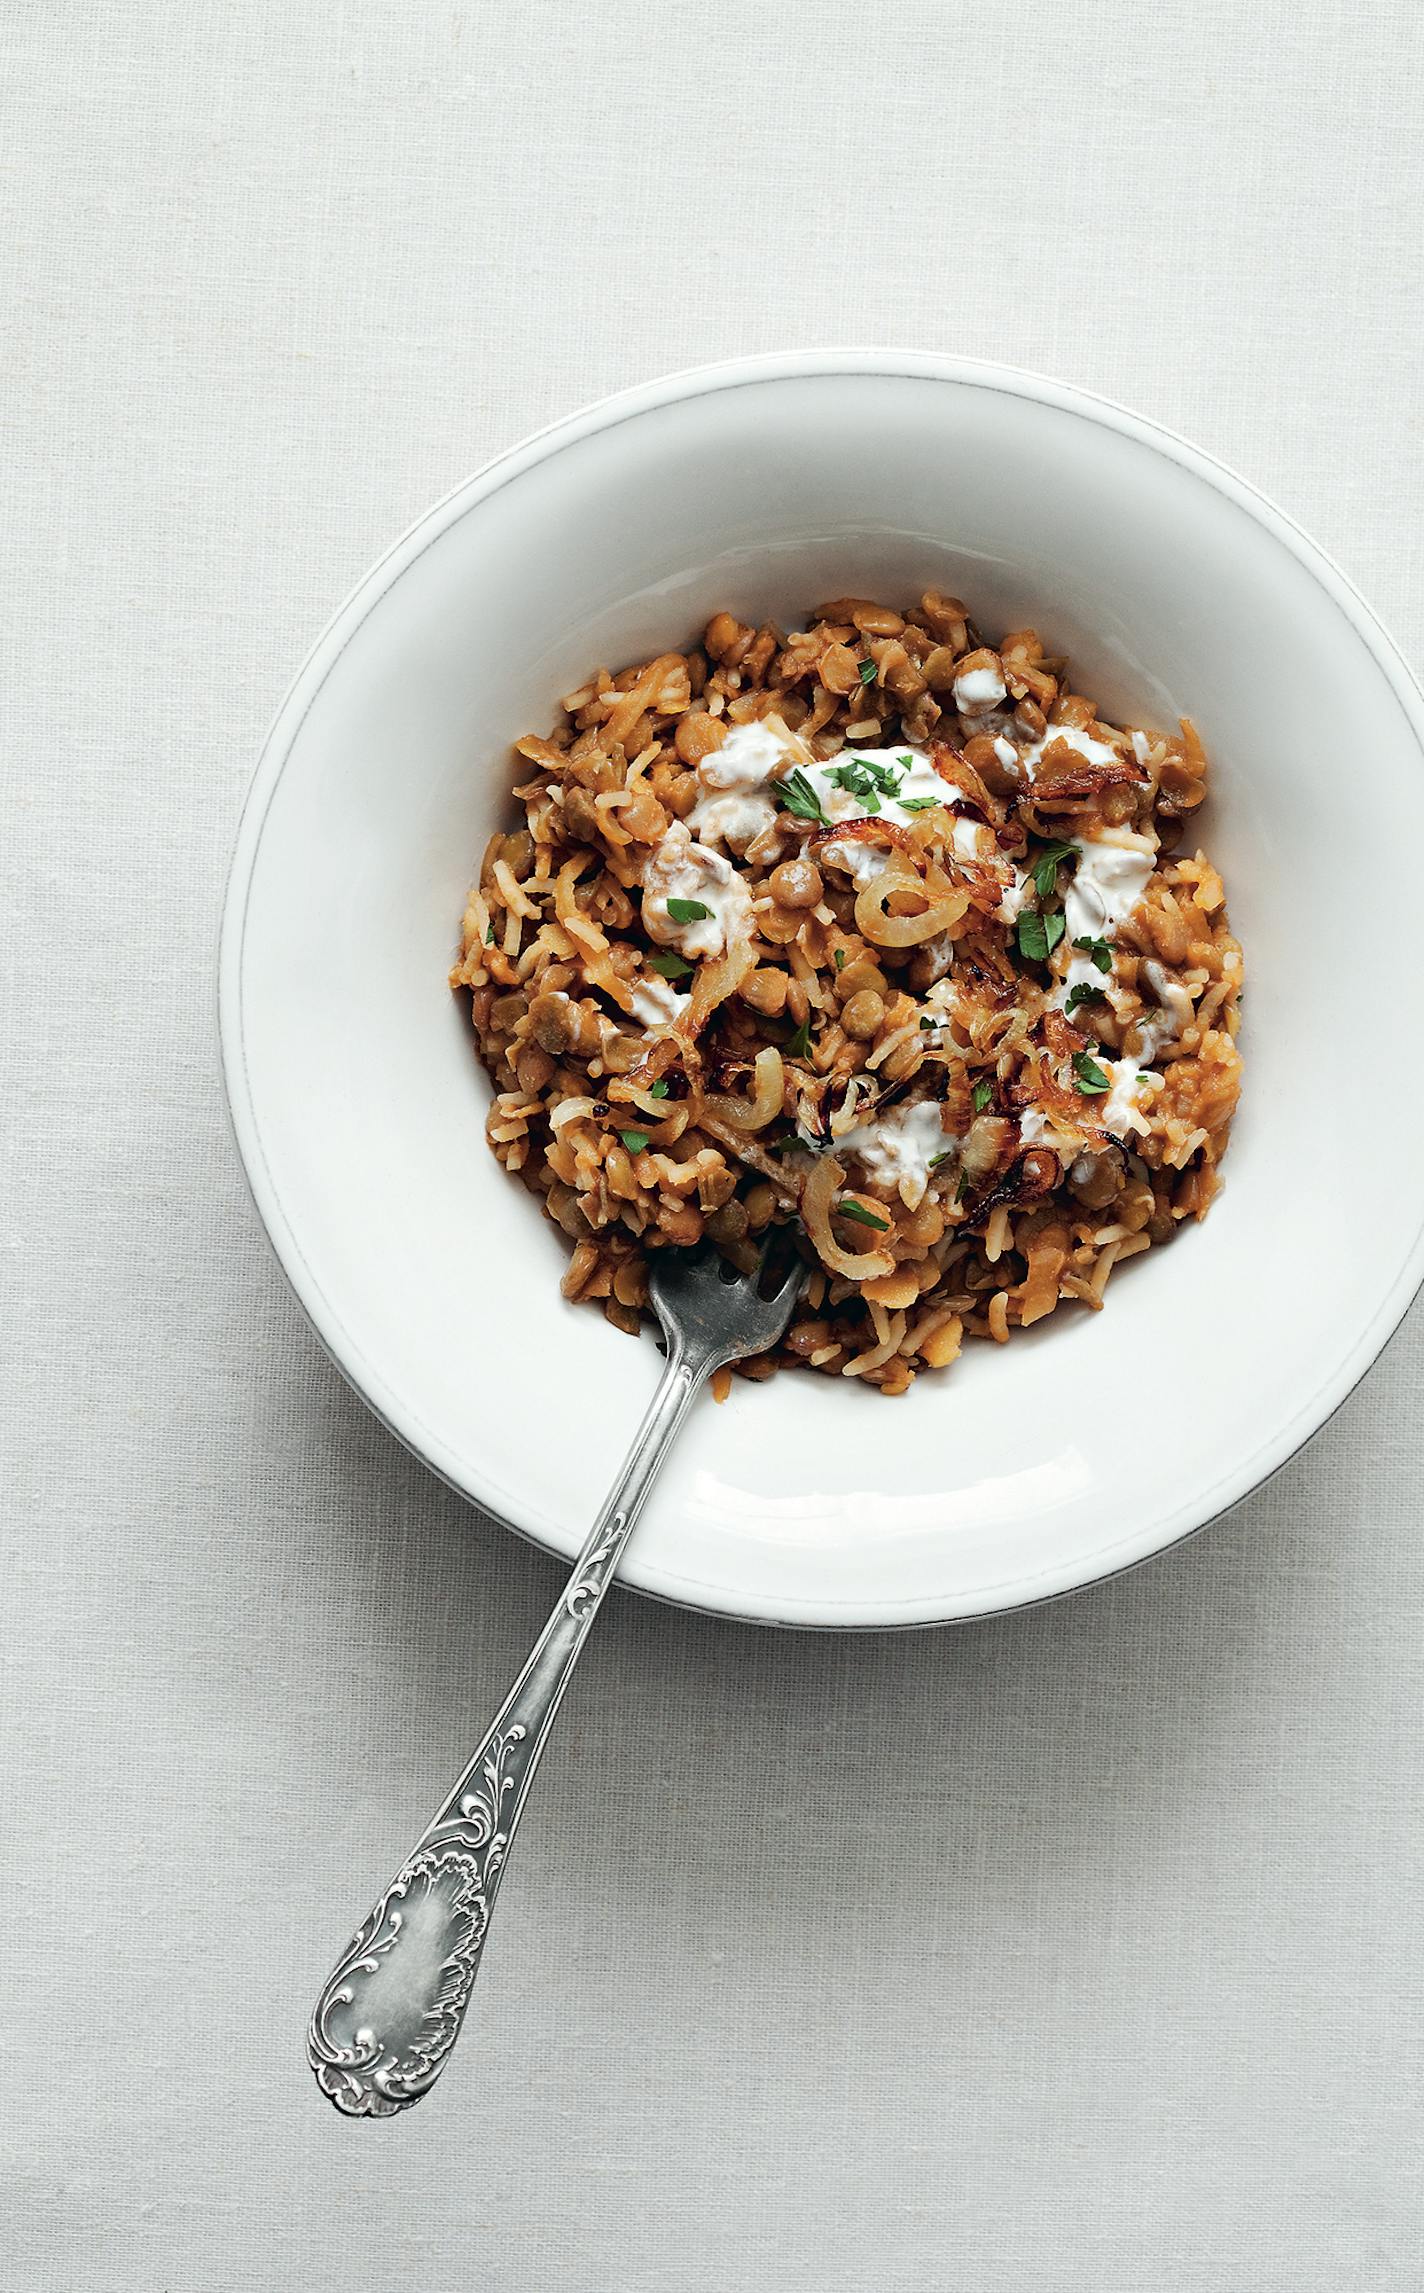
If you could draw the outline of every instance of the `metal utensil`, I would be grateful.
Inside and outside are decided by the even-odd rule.
[[[321,2088],[343,2113],[387,2117],[418,2102],[440,2076],[458,2035],[478,1969],[497,1890],[528,1790],[570,1676],[664,1457],[695,1395],[714,1370],[772,1346],[785,1330],[806,1273],[799,1261],[772,1287],[765,1252],[755,1275],[742,1276],[715,1255],[663,1250],[651,1259],[650,1296],[666,1340],[666,1369],[625,1461],[542,1634],[473,1757],[417,1845],[365,1919],[320,1994],[308,2032],[308,2056]]]

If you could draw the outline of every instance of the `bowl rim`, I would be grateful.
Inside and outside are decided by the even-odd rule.
[[[226,1110],[249,1194],[281,1270],[321,1345],[349,1385],[402,1445],[451,1489],[556,1559],[568,1558],[511,1508],[512,1492],[486,1482],[478,1459],[455,1455],[404,1403],[345,1326],[310,1265],[269,1168],[247,1072],[242,1023],[242,958],[250,891],[271,802],[304,723],[334,666],[369,614],[417,556],[490,495],[564,447],[664,406],[730,389],[790,379],[857,376],[930,381],[997,391],[1072,413],[1152,449],[1208,483],[1282,543],[1345,616],[1384,675],[1424,755],[1424,693],[1396,643],[1348,576],[1284,510],[1229,466],[1165,426],[1101,394],[1001,362],[953,354],[878,347],[798,350],[748,355],[670,372],[588,403],[532,432],[488,460],[419,515],[353,586],[311,646],[273,716],[246,794],[235,834],[222,911],[217,964],[217,1025]],[[750,1598],[744,1606],[727,1606],[726,1589],[638,1563],[635,1546],[620,1574],[619,1583],[667,1602],[733,1621],[826,1630],[921,1629],[1010,1613],[1110,1580],[1185,1541],[1262,1485],[1332,1417],[1377,1359],[1424,1282],[1423,1222],[1380,1303],[1339,1364],[1255,1450],[1204,1494],[1155,1523],[1150,1533],[1117,1539],[1094,1560],[1044,1568],[1014,1600],[967,1600],[949,1608],[922,1600],[854,1604]]]

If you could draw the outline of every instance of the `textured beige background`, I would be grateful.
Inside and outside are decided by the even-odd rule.
[[[907,343],[1006,357],[1108,392],[1201,440],[1278,497],[1354,575],[1417,660],[1424,648],[1419,373],[1422,23],[1413,0],[1015,0],[469,4],[13,3],[3,16],[4,357],[5,1089],[5,1708],[1,2280],[9,2293],[372,2293],[395,2284],[519,2293],[920,2293],[1329,2293],[1420,2284],[1424,1614],[1419,1315],[1312,1449],[1209,1535],[1132,1578],[1041,1615],[907,1640],[787,1638],[703,1623],[615,1595],[544,1772],[461,2057],[430,2104],[391,2127],[343,2124],[316,2098],[300,2050],[316,1982],[515,1661],[554,1590],[553,1567],[434,1486],[368,1418],[315,1348],[253,1226],[217,1096],[210,967],[223,866],[254,751],[287,678],[330,609],[389,537],[495,448],[606,388],[715,355],[811,342]],[[1321,1062],[1323,1120],[1371,1120],[1381,1100],[1342,1044],[1300,1047]],[[1380,896],[1418,900],[1419,856],[1383,853]],[[1369,780],[1341,727],[1341,777]]]

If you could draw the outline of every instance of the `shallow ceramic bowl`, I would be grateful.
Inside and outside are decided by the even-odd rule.
[[[1216,772],[1200,835],[1223,872],[1246,963],[1245,1092],[1220,1199],[1204,1225],[1120,1273],[1099,1316],[1068,1308],[1003,1350],[982,1344],[893,1403],[854,1382],[788,1373],[696,1410],[632,1546],[625,1580],[661,1597],[743,1618],[827,1627],[916,1625],[994,1611],[1079,1587],[1168,1546],[1244,1495],[1318,1427],[1376,1355],[1421,1279],[1424,1161],[1410,1152],[1422,1092],[1402,983],[1418,969],[1415,902],[1395,898],[1383,856],[1424,849],[1421,697],[1387,638],[1344,579],[1281,513],[1198,451],[1112,405],[1016,372],[929,356],[872,352],[755,359],[660,381],[577,415],[503,457],[429,513],[368,576],[316,645],[275,722],[241,827],[224,924],[220,1013],[231,1111],[257,1205],[300,1300],[339,1366],[389,1427],[448,1482],[552,1550],[574,1552],[657,1379],[658,1354],[558,1296],[566,1245],[484,1145],[485,1083],[463,1004],[445,986],[468,882],[491,829],[509,820],[510,740],[551,723],[556,699],[588,671],[684,644],[717,607],[794,627],[820,598],[851,591],[902,603],[932,584],[964,596],[987,631],[1034,624],[1108,716],[1199,724]]]

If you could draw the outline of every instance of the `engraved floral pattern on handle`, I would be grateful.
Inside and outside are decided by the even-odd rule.
[[[798,1264],[764,1295],[756,1278],[732,1277],[715,1257],[665,1250],[650,1275],[650,1295],[667,1339],[667,1365],[623,1465],[541,1635],[483,1742],[444,1806],[355,1935],[320,1995],[308,2032],[308,2056],[322,2090],[348,2116],[385,2118],[418,2102],[438,2078],[458,2036],[479,1966],[496,1894],[527,1793],[569,1679],[664,1455],[693,1398],[712,1369],[766,1348],[782,1334],[800,1291],[804,1269]]]
[[[320,2085],[339,2109],[350,2115],[390,2116],[422,2096],[439,2076],[459,2031],[478,1968],[492,1904],[509,1846],[505,1804],[518,1790],[528,1729],[516,1723],[493,1731],[479,1763],[479,1780],[458,1796],[458,1813],[437,1822],[364,1921],[324,1989],[312,2017],[307,2051]]]

